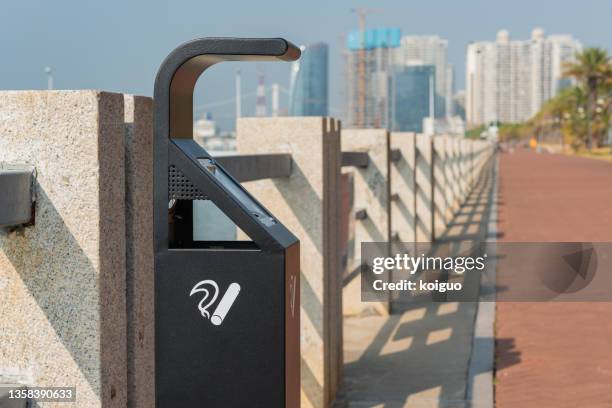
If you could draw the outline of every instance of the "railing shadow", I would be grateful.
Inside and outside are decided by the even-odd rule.
[[[431,239],[433,233],[432,228],[432,220],[433,214],[430,212],[432,200],[431,194],[432,192],[431,167],[431,156],[423,153],[424,149],[417,144],[416,148],[417,150],[415,169],[416,168],[415,186],[416,194],[416,239],[427,241]]]
[[[467,399],[468,370],[474,341],[474,324],[478,306],[477,301],[461,302],[431,302],[431,295],[399,297],[393,300],[393,315],[387,317],[373,316],[345,319],[345,381],[348,406],[387,408],[408,406],[469,407]],[[490,209],[495,198],[492,194],[493,176],[490,163],[481,174],[471,192],[438,241],[431,247],[434,253],[457,253],[476,242],[481,242],[487,238]],[[480,274],[464,274],[459,276],[441,277],[455,281],[460,280],[466,289],[473,292],[476,299],[480,290]],[[520,361],[520,355],[514,352],[510,340],[504,342],[513,359],[505,359],[514,365]]]
[[[113,346],[106,341],[106,330],[113,320],[113,314],[104,314],[105,302],[100,302],[99,294],[109,294],[108,289],[103,286],[109,283],[108,277],[101,276],[92,262],[92,257],[96,258],[99,253],[86,252],[81,246],[84,242],[77,239],[63,220],[63,216],[55,206],[42,186],[37,184],[37,227],[23,232],[25,237],[12,237],[4,240],[2,247],[4,254],[37,304],[57,338],[68,353],[93,392],[100,398],[102,387],[106,385],[100,383],[100,367],[94,356],[102,356],[105,349]],[[40,343],[49,341],[45,334],[27,331],[20,334],[24,339],[28,337],[37,339],[20,345],[26,348],[28,343],[33,344],[32,351],[46,349]],[[32,234],[39,234],[35,240],[28,236]],[[75,309],[75,299],[79,299],[79,306]]]

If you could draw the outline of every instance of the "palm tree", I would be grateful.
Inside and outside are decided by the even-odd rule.
[[[612,81],[612,64],[611,59],[606,50],[601,48],[587,48],[583,52],[576,55],[575,61],[566,65],[565,70],[565,76],[574,77],[581,85],[587,96],[587,105],[586,109],[587,121],[587,146],[590,151],[592,149],[593,137],[592,121],[600,88],[604,86],[608,86]]]

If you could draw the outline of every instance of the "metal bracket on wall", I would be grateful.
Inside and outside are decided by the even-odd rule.
[[[13,227],[33,225],[35,216],[34,212],[36,199],[35,192],[36,168],[30,165],[0,162],[0,227]]]

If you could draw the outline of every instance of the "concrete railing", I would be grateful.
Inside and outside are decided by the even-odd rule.
[[[37,167],[35,225],[0,234],[0,361],[0,381],[36,386],[76,385],[78,407],[150,407],[154,405],[154,332],[152,210],[153,161],[152,99],[94,91],[27,92],[0,92],[0,161],[26,163]],[[489,143],[444,136],[430,137],[408,133],[391,133],[383,129],[342,130],[338,121],[319,117],[286,117],[282,118],[243,118],[237,124],[238,155],[247,157],[221,159],[241,173],[244,186],[301,240],[301,361],[302,407],[329,408],[342,386],[342,315],[359,314],[369,309],[384,314],[389,312],[389,302],[361,303],[358,272],[361,241],[434,241],[463,201],[493,150]]]
[[[289,118],[248,118],[239,120],[237,130],[238,154],[289,153],[293,160],[292,174],[287,178],[246,183],[245,187],[300,238],[302,245],[302,407],[328,407],[333,401],[342,383],[342,316],[365,313],[388,314],[391,307],[389,302],[362,302],[359,276],[360,262],[360,246],[362,242],[432,242],[444,232],[448,223],[464,201],[486,162],[494,154],[491,143],[446,136],[432,137],[410,133],[391,133],[384,129],[357,129],[341,130],[339,123],[330,118],[312,117],[293,117]],[[347,266],[341,266],[342,250],[349,242]],[[349,226],[348,236],[340,240],[344,226]],[[352,199],[346,200],[342,194],[348,190]]]
[[[483,141],[474,141],[452,136],[430,136],[399,132],[389,132],[379,129],[347,130],[342,132],[342,149],[366,152],[374,165],[366,167],[342,169],[354,174],[354,200],[351,217],[355,217],[351,241],[353,245],[352,258],[347,262],[348,266],[344,271],[343,310],[344,315],[355,315],[367,312],[388,313],[391,308],[389,303],[362,302],[359,277],[360,261],[359,251],[362,242],[392,242],[391,249],[401,252],[398,243],[432,242],[442,235],[452,217],[466,198],[473,184],[480,174],[486,161],[493,155],[493,144]]]

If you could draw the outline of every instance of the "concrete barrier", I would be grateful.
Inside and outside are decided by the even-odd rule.
[[[353,263],[353,270],[358,272],[362,242],[390,242],[391,238],[390,209],[390,133],[385,129],[350,129],[342,131],[341,140],[342,151],[349,152],[367,152],[369,156],[369,166],[364,168],[347,168],[342,171],[354,173],[354,210],[366,210],[367,217],[354,221],[354,255],[357,263]],[[389,311],[389,302],[361,302],[361,285],[359,273],[352,273],[346,282],[343,291],[343,315],[355,315],[370,312],[386,315]]]
[[[406,160],[406,153],[402,153],[402,161],[391,166],[391,190],[392,194],[391,217],[392,234],[394,239],[404,242],[429,242],[444,234],[448,224],[464,201],[493,152],[493,145],[489,141],[465,139],[457,136],[441,135],[432,137],[418,134],[413,136],[415,141],[414,158],[411,162]],[[409,233],[411,224],[405,221],[413,218],[407,210],[411,207],[400,204],[409,199],[404,189],[411,189],[411,177],[414,177],[414,233]],[[400,140],[405,143],[401,150],[412,151],[408,141],[410,134],[391,133],[391,149],[401,148]],[[402,182],[403,178],[408,184]]]
[[[434,239],[442,235],[446,229],[448,220],[450,220],[453,213],[451,193],[451,184],[455,182],[448,177],[447,171],[449,163],[448,137],[441,135],[432,138],[432,153],[433,171],[432,206],[433,228],[433,235]]]
[[[458,202],[461,203],[464,201],[466,194],[466,187],[464,182],[462,179],[462,168],[461,145],[461,138],[454,138],[451,143],[452,158],[452,166],[453,180],[455,180],[456,185],[456,189],[455,193]]]
[[[470,170],[470,153],[471,149],[472,141],[464,138],[460,138],[460,146],[459,144],[461,158],[460,163],[460,180],[462,184],[462,201],[466,199],[469,192],[471,188],[471,182],[472,182]]]
[[[126,268],[127,320],[127,377],[128,407],[138,408],[153,407],[155,402],[154,375],[155,371],[154,352],[154,303],[153,226],[153,102],[151,98],[128,95],[124,98],[125,112],[125,191],[126,225]]]
[[[416,242],[432,242],[434,238],[434,221],[432,209],[433,205],[433,154],[432,137],[426,135],[418,134],[416,137],[416,160],[415,164],[416,180]]]
[[[0,161],[29,163],[37,167],[35,226],[0,233],[0,381],[33,386],[76,385],[78,407],[149,407],[154,405],[154,332],[152,214],[152,99],[96,91],[0,92]],[[361,303],[359,267],[361,242],[392,242],[396,251],[398,242],[431,242],[441,235],[494,153],[491,142],[446,136],[433,137],[375,129],[341,131],[337,120],[318,117],[283,118],[242,118],[237,126],[239,154],[288,153],[293,157],[291,177],[248,182],[244,185],[301,240],[301,285],[302,407],[328,408],[342,386],[342,314],[389,313],[390,302]],[[369,166],[341,168],[341,151],[368,152]],[[352,257],[352,273],[342,282],[342,257]],[[352,207],[352,219],[345,214]]]
[[[454,158],[452,148],[454,139],[458,136],[440,136],[444,140],[443,144],[444,148],[444,159],[443,174],[440,176],[444,179],[445,189],[444,187],[445,195],[445,200],[447,207],[445,215],[445,221],[447,225],[452,219],[454,215],[461,205],[460,198],[458,194],[458,180],[455,179],[453,175],[453,171],[452,167]]]
[[[314,117],[287,117],[283,118],[243,118],[238,121],[237,132],[238,154],[277,153],[292,153],[292,175],[283,179],[270,179],[244,183],[245,187],[288,228],[300,239],[301,267],[301,301],[302,407],[322,408],[331,406],[340,385],[342,368],[342,332],[340,264],[340,212],[341,200],[340,163],[340,123],[330,118]]]
[[[391,149],[399,151],[400,155],[399,159],[391,164],[390,191],[393,198],[391,202],[391,223],[392,239],[396,242],[415,242],[416,232],[416,178],[415,165],[416,159],[415,140],[416,134],[408,132],[392,132],[390,136]]]
[[[125,174],[124,112],[123,95],[94,91],[25,91],[21,92],[0,92],[0,161],[31,163],[37,169],[35,226],[0,235],[0,380],[35,386],[77,386],[77,407],[125,407],[127,403],[126,331]]]

